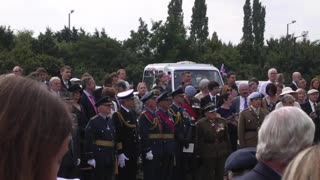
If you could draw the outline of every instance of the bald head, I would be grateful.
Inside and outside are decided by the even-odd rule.
[[[300,72],[293,72],[292,75],[292,81],[296,82],[302,78],[300,77],[302,77]]]

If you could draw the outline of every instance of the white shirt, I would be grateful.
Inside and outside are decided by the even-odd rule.
[[[240,110],[239,108],[239,113],[243,111],[244,109],[245,111],[245,105],[244,107],[245,102],[245,98],[241,96],[240,97],[240,108],[239,106]],[[247,109],[249,107],[249,103],[247,99]]]
[[[315,102],[313,102],[309,100],[309,102],[311,106],[312,112],[316,112],[315,111],[314,103],[318,104]]]
[[[268,81],[263,83],[259,89],[259,92],[265,96],[267,95],[266,92],[266,87],[269,83],[273,83],[269,80]]]

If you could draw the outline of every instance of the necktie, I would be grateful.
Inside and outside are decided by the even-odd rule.
[[[212,100],[213,104],[216,105],[216,97],[214,96],[213,95]]]
[[[247,100],[248,99],[244,98],[244,109],[247,109],[248,107]]]
[[[90,95],[89,98],[90,102],[91,102],[93,107],[94,107],[95,112],[97,113],[97,109],[96,109],[94,97]]]
[[[314,105],[314,113],[316,110],[317,103],[312,104]]]

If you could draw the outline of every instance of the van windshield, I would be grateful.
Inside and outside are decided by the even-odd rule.
[[[187,70],[187,71],[191,73],[192,81],[192,85],[196,87],[198,89],[199,82],[203,79],[208,79],[209,81],[213,81],[213,80],[219,83],[221,88],[223,83],[221,81],[219,72],[215,70]],[[186,71],[186,70],[175,70],[174,73],[174,88],[171,89],[175,89],[182,84],[182,73]],[[169,84],[171,84],[170,82]]]

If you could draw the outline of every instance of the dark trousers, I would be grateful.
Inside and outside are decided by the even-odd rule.
[[[174,156],[173,154],[169,154],[165,153],[165,155],[164,153],[161,159],[160,176],[160,180],[171,180],[173,175],[174,161]]]
[[[203,179],[208,180],[223,180],[224,176],[224,166],[226,158],[224,157],[213,158],[209,157],[206,157],[202,158],[204,170],[205,174],[203,175]]]
[[[66,178],[68,179],[79,178],[79,170],[77,166],[60,166],[60,168],[58,172],[58,177]]]
[[[121,168],[119,167],[118,171],[119,171],[117,176],[116,179],[117,180],[136,180],[137,170],[137,157],[129,157],[129,160],[126,160],[125,163],[125,167]]]
[[[161,160],[160,162],[160,157],[153,157],[153,159],[152,160],[148,160],[144,158],[143,159],[143,172],[144,180],[160,180],[160,166]]]

